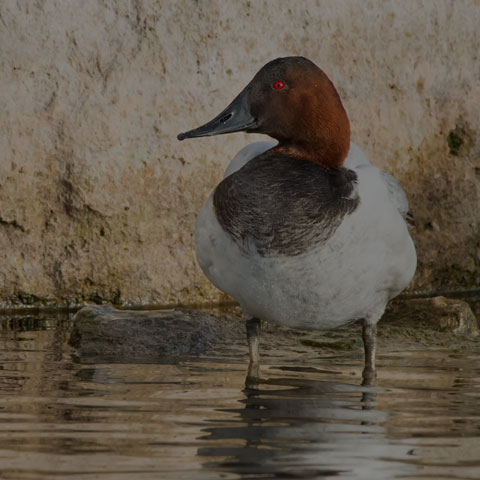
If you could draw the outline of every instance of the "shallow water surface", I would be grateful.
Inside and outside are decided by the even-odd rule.
[[[284,348],[275,344],[273,349],[265,338],[260,382],[245,389],[247,350],[241,337],[236,344],[223,345],[203,355],[147,364],[82,364],[67,343],[72,321],[66,316],[12,317],[0,317],[0,478],[5,479],[220,479],[307,479],[330,478],[359,479],[480,479],[480,352],[477,342],[467,341],[448,347],[433,347],[419,343],[406,346],[399,342],[378,351],[378,378],[375,386],[362,386],[362,358],[357,351],[337,351],[327,356],[290,338]]]

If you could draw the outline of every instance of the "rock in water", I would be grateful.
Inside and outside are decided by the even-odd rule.
[[[199,311],[186,310],[152,311],[137,311],[119,310],[109,306],[87,306],[78,311],[74,318],[74,325],[69,344],[76,348],[81,361],[146,362],[159,362],[164,356],[169,358],[182,355],[197,354],[203,351],[210,345],[228,335],[232,330],[232,320],[224,317],[218,317]]]
[[[386,313],[383,323],[401,325],[405,327],[415,327],[421,330],[433,330],[445,332],[450,332],[457,336],[464,336],[473,338],[479,335],[478,322],[469,304],[465,300],[447,298],[440,296],[430,298],[421,298],[393,301],[390,305]]]

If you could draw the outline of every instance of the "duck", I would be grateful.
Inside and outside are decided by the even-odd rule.
[[[364,377],[375,377],[377,323],[383,316],[387,303],[406,288],[414,276],[418,257],[408,228],[414,221],[405,192],[394,177],[372,165],[361,148],[351,141],[349,119],[335,86],[322,69],[304,56],[276,58],[262,67],[248,84],[221,113],[207,123],[179,135],[178,140],[240,132],[265,134],[275,140],[253,143],[243,148],[227,167],[224,178],[214,189],[199,212],[195,226],[195,250],[198,263],[211,283],[237,301],[245,316],[250,367],[259,367],[259,341],[261,320],[300,330],[330,330],[361,322],[364,351]]]

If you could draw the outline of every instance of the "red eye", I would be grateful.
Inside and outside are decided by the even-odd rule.
[[[277,81],[273,84],[273,88],[279,90],[284,88],[285,86],[284,82],[282,81]]]

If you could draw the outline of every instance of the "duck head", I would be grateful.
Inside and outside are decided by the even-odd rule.
[[[348,153],[350,138],[350,128],[348,118],[335,87],[322,70],[309,60],[303,57],[286,57],[274,60],[266,64],[230,105],[211,121],[197,128],[178,135],[179,140],[190,138],[216,135],[240,131],[266,134],[278,140],[278,145],[271,150],[331,167],[340,167]]]

